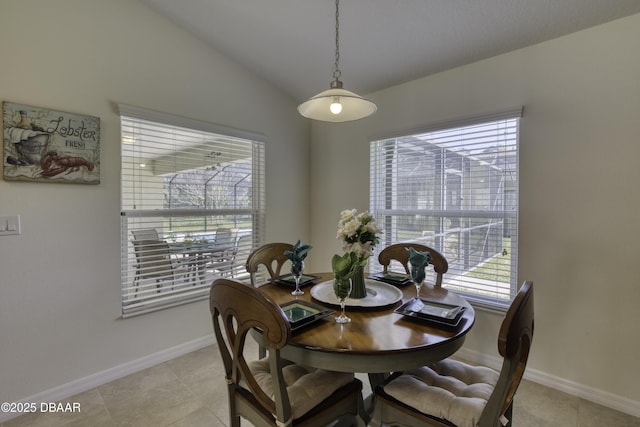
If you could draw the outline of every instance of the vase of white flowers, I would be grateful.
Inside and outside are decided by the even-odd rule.
[[[374,217],[367,212],[363,212],[358,215],[356,209],[341,211],[338,227],[337,238],[342,241],[342,249],[347,253],[352,251],[359,260],[360,268],[352,274],[352,280],[353,283],[350,298],[363,298],[367,296],[364,277],[364,267],[368,259],[373,253],[374,246],[379,243],[379,234],[383,231],[377,227]]]

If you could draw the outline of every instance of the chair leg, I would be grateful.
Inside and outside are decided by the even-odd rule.
[[[378,404],[375,404],[373,413],[370,420],[368,424],[368,426],[377,427],[381,427],[382,425],[382,411],[381,404],[377,403]]]
[[[503,416],[507,421],[506,425],[505,423],[504,426],[505,427],[511,427],[512,425],[512,416],[513,406],[513,402],[511,402],[511,403],[505,412]]]
[[[364,401],[361,396],[358,402],[358,413],[356,417],[356,427],[364,427],[368,426],[371,421],[371,415],[366,410]]]
[[[232,384],[227,384],[228,392],[228,403],[229,401],[228,407],[230,423],[229,427],[241,427],[241,417],[237,414],[236,407],[236,403],[234,398],[235,392]]]

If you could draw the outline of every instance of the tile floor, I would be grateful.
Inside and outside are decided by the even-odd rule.
[[[0,427],[153,427],[224,427],[228,425],[226,385],[221,374],[223,370],[216,347],[210,346],[76,395],[63,402],[80,403],[81,412],[73,414],[29,414],[1,423]],[[521,385],[516,396],[514,411],[514,424],[519,427],[640,427],[640,419],[525,380]],[[243,420],[243,426],[248,426],[247,422]],[[250,354],[258,354],[256,350]]]

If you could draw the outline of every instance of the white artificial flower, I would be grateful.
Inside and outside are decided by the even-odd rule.
[[[359,242],[355,242],[355,243],[343,245],[347,248],[342,247],[347,251],[349,252],[353,252],[360,258],[362,258],[363,251],[362,250],[361,244]]]
[[[373,242],[369,241],[368,241],[363,244],[361,244],[361,249],[363,253],[363,255],[361,256],[367,257],[367,258],[373,255]]]
[[[366,231],[367,231],[374,234],[382,231],[381,229],[377,227],[376,223],[372,221],[367,224],[366,225]]]
[[[356,209],[344,210],[340,213],[340,219],[338,223],[338,231],[336,237],[342,241],[342,249],[346,252],[353,252],[361,259],[365,259],[373,255],[373,248],[378,240],[376,235],[383,231],[378,228],[372,215],[367,211],[358,214]],[[360,240],[365,233],[371,237],[364,244]],[[349,244],[348,240],[355,240],[355,242]]]
[[[343,227],[343,232],[346,236],[351,237],[356,233],[360,226],[360,223],[354,218],[344,224]]]
[[[342,223],[347,222],[354,218],[356,214],[357,210],[356,209],[353,209],[349,210],[343,210],[340,214],[340,222]]]

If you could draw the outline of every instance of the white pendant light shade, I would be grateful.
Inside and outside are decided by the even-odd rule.
[[[330,122],[341,122],[352,121],[364,118],[376,112],[377,108],[374,103],[360,96],[355,93],[342,88],[342,84],[339,80],[337,85],[335,80],[331,85],[331,89],[321,92],[298,106],[298,112],[303,116],[311,119]],[[340,110],[339,112],[335,113],[331,111]]]
[[[374,103],[360,96],[353,92],[343,89],[343,83],[339,80],[341,73],[339,66],[339,0],[336,0],[336,30],[335,34],[336,46],[333,80],[330,85],[330,89],[322,92],[316,95],[298,106],[298,112],[305,117],[316,120],[330,122],[341,122],[352,121],[364,118],[376,112],[377,108]]]

